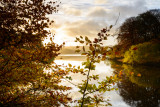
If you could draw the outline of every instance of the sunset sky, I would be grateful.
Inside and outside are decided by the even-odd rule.
[[[51,26],[52,32],[56,33],[55,39],[54,41],[59,44],[63,42],[66,42],[66,46],[71,46],[78,45],[73,42],[77,36],[81,35],[83,36],[87,36],[91,38],[94,38],[101,29],[112,24],[113,25],[118,17],[120,12],[120,16],[117,24],[115,27],[115,29],[124,22],[125,19],[133,16],[137,16],[137,15],[146,11],[150,9],[155,9],[159,8],[160,4],[160,0],[60,0],[61,2],[59,9],[58,8],[59,12],[54,14],[49,17],[55,21],[55,22],[53,26]],[[106,43],[106,45],[112,45],[116,44],[116,39],[112,37],[110,37]]]

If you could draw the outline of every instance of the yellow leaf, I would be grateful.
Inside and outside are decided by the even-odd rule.
[[[69,63],[68,66],[71,67],[73,66]]]
[[[122,74],[122,70],[119,72],[119,76],[123,75]]]
[[[134,72],[130,72],[131,75],[134,75]]]
[[[83,53],[80,55],[86,55],[88,53]]]
[[[106,60],[105,56],[104,58],[103,56],[102,61]]]
[[[94,51],[94,47],[92,46],[91,46],[88,48],[92,51]]]

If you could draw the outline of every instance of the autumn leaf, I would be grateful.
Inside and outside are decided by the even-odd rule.
[[[135,47],[131,50],[137,50],[139,48]]]
[[[83,50],[85,53],[85,47],[83,45]]]
[[[141,74],[139,73],[136,75],[139,77],[141,77]]]
[[[73,66],[69,63],[68,66],[71,67]]]
[[[77,49],[75,52],[78,53],[82,50]]]

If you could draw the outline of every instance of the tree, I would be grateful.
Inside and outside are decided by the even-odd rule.
[[[142,38],[141,40],[145,42],[150,40],[153,39],[158,39],[158,37],[160,33],[160,9],[153,9],[155,10],[151,10],[141,14],[137,17],[137,22],[139,29],[137,32],[140,38],[141,36]]]
[[[50,32],[46,30],[52,22],[47,16],[47,15],[57,11],[58,6],[57,2],[48,2],[44,0],[1,0],[0,3],[0,64],[1,62],[0,69],[0,106],[5,107],[26,106],[37,107],[35,106],[41,107],[45,106],[49,107],[56,106],[68,106],[68,104],[72,99],[65,92],[71,89],[71,87],[60,85],[62,79],[65,80],[72,78],[67,76],[70,72],[75,73],[80,73],[86,75],[87,71],[87,79],[82,83],[78,85],[79,91],[83,95],[82,99],[77,103],[81,103],[81,106],[88,105],[95,105],[97,106],[101,104],[102,101],[105,105],[109,105],[108,100],[104,100],[101,96],[95,94],[92,98],[88,94],[92,94],[98,91],[101,93],[114,89],[111,84],[114,84],[113,77],[106,77],[106,80],[98,83],[99,84],[98,88],[95,84],[88,84],[91,79],[97,80],[99,75],[89,75],[91,70],[94,70],[95,66],[94,63],[100,62],[101,60],[105,60],[106,56],[106,49],[103,45],[102,41],[107,39],[107,34],[106,33],[110,30],[112,26],[108,29],[104,29],[99,33],[97,38],[93,41],[89,40],[88,37],[81,37],[76,39],[81,43],[86,43],[89,47],[90,50],[85,54],[85,48],[83,47],[84,54],[87,56],[87,61],[82,65],[85,65],[84,69],[80,68],[81,67],[76,68],[69,64],[68,66],[58,65],[54,63],[55,57],[59,55],[59,51],[63,45],[58,45],[53,42],[53,37]],[[44,45],[42,42],[46,36],[50,36],[50,43]]]
[[[110,102],[109,104],[109,99],[104,99],[102,95],[103,95],[104,92],[113,90],[116,89],[111,86],[114,85],[117,80],[117,76],[112,76],[108,77],[107,75],[106,79],[99,82],[98,79],[99,79],[99,75],[90,75],[90,74],[94,69],[95,71],[95,63],[100,63],[100,61],[102,61],[106,60],[108,52],[108,50],[111,47],[103,46],[103,41],[107,40],[108,35],[109,35],[108,33],[111,29],[113,27],[112,25],[108,28],[104,28],[98,33],[96,38],[92,41],[87,37],[80,36],[79,38],[77,37],[75,41],[76,42],[78,42],[84,45],[89,47],[89,51],[88,49],[87,52],[84,46],[83,47],[80,51],[79,47],[80,48],[78,45],[76,52],[80,52],[82,49],[83,51],[81,55],[86,55],[87,59],[85,63],[84,61],[82,64],[84,67],[84,69],[81,69],[81,70],[85,76],[86,74],[86,80],[82,81],[84,82],[80,84],[78,84],[79,92],[83,95],[81,99],[78,102],[80,107],[89,106],[97,106],[95,107],[102,106],[111,106]],[[94,84],[88,83],[92,80],[96,80],[98,81],[97,85],[96,83]]]
[[[52,13],[57,11],[56,8],[56,2],[52,2],[45,4],[44,5],[44,0],[1,0],[0,5],[1,3],[0,10],[1,14],[0,21],[0,28],[1,32],[0,47],[3,48],[4,48],[11,45],[14,46],[28,45],[32,43],[39,43],[45,36],[46,38],[48,34],[49,36],[49,32],[43,28],[48,28],[48,23],[46,22],[53,23],[45,16],[48,14],[52,14]]]
[[[122,45],[123,43],[123,47],[126,48],[129,46],[131,46],[131,44],[136,44],[134,43],[138,40],[135,39],[136,35],[135,37],[136,33],[136,29],[135,31],[136,27],[136,24],[135,26],[136,22],[136,18],[134,17],[130,17],[132,18],[127,19],[122,25],[120,28],[120,34],[118,36],[119,44]]]
[[[128,50],[128,51],[125,52],[123,61],[124,63],[137,64],[152,64],[159,63],[160,61],[160,53],[159,55],[160,46],[159,42],[157,43],[154,41],[150,42],[141,43],[136,45],[132,45]]]
[[[160,31],[160,10],[158,9],[153,9],[155,10],[151,10],[141,14],[136,17],[132,17],[127,19],[120,27],[120,29],[118,37],[119,44],[123,46],[123,47],[127,49],[132,45],[149,41],[153,39],[159,39]]]
[[[60,106],[61,104],[65,105],[71,100],[67,95],[62,92],[71,88],[57,84],[61,82],[61,78],[63,78],[68,73],[61,69],[57,70],[57,65],[53,61],[55,57],[60,53],[57,52],[61,49],[62,45],[58,45],[52,42],[53,37],[50,32],[46,30],[53,21],[49,20],[46,16],[53,13],[53,12],[57,12],[57,8],[59,3],[53,1],[48,2],[44,0],[1,0],[0,3],[0,64],[0,105],[3,106],[43,106]],[[50,34],[51,43],[47,44],[48,45],[43,45],[42,41]],[[47,73],[45,69],[51,69],[52,67],[53,73]]]
[[[124,56],[125,50],[121,45],[116,45],[112,47],[110,47],[110,49],[107,54],[108,54],[109,58],[113,59],[116,58],[118,59],[119,57],[120,59]]]

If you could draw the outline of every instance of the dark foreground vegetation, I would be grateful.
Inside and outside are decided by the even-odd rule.
[[[54,37],[47,28],[54,22],[47,17],[47,16],[56,12],[58,7],[59,7],[59,3],[55,1],[43,0],[1,0],[0,3],[0,106],[3,107],[49,107],[70,106],[71,103],[73,103],[77,106],[98,106],[105,105],[103,106],[111,105],[108,99],[104,99],[102,95],[104,92],[113,90],[114,89],[111,84],[115,84],[114,83],[113,77],[106,77],[106,79],[98,82],[95,84],[90,84],[89,81],[94,80],[98,80],[100,75],[90,75],[90,71],[95,70],[95,63],[99,62],[106,59],[106,54],[104,54],[105,50],[102,46],[104,44],[100,43],[108,38],[101,33],[106,33],[110,30],[107,28],[100,32],[96,39],[92,41],[87,37],[76,38],[76,42],[84,43],[89,47],[89,51],[85,51],[85,49],[83,46],[83,54],[87,56],[86,62],[84,62],[82,67],[78,66],[78,67],[73,66],[69,63],[68,66],[61,65],[57,65],[54,60],[59,54],[59,50],[61,49],[63,45],[58,45],[53,42]],[[63,80],[67,81],[78,88],[81,95],[79,99],[72,99],[69,95],[68,90],[71,90],[71,86],[67,86],[60,84]],[[72,77],[68,75],[71,73],[77,73],[80,75],[86,76],[86,80],[83,80],[81,84],[76,84],[72,83]],[[46,37],[50,37],[50,43],[44,45],[43,41]],[[97,51],[97,49],[101,50],[103,51]],[[77,49],[76,52],[80,52]],[[95,93],[98,92],[99,94]]]

